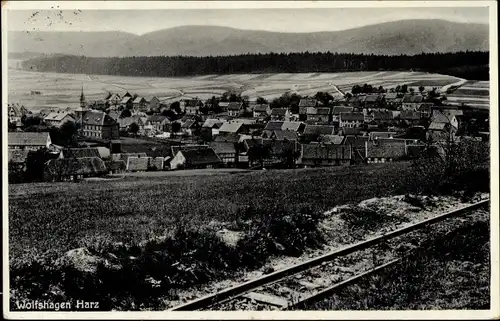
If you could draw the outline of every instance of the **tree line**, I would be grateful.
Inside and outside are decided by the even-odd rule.
[[[489,52],[473,51],[451,53],[424,53],[416,55],[399,55],[391,56],[387,55],[335,53],[312,53],[308,52],[296,53],[287,53],[249,54],[226,56],[193,57],[189,56],[111,57],[91,57],[68,55],[61,55],[29,59],[23,62],[22,67],[26,70],[51,72],[157,77],[172,77],[213,74],[252,73],[285,73],[318,72],[365,71],[394,70],[409,70],[442,73],[469,79],[485,80],[489,79]]]

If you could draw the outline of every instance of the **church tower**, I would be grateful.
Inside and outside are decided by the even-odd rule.
[[[83,86],[82,85],[80,100],[80,106],[83,110],[84,109],[86,108],[86,104],[85,97],[83,90]]]

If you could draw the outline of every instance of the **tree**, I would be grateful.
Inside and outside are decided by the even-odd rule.
[[[24,114],[21,118],[21,121],[25,128],[28,127],[40,125],[42,122],[42,118],[38,116],[35,116],[29,117],[25,115]]]
[[[138,131],[139,133],[140,128],[138,124],[134,122],[129,126],[128,131],[128,132],[134,135],[137,135]]]
[[[409,89],[410,93],[413,95],[415,91],[416,90],[412,87],[410,88]]]
[[[175,111],[178,114],[182,113],[182,108],[181,110],[180,102],[176,101],[177,102],[173,102],[170,106],[170,109]]]
[[[259,162],[260,168],[263,168],[264,162],[265,159],[269,158],[271,152],[269,146],[266,146],[261,143],[259,143],[249,148],[247,155],[248,155],[249,161],[251,163],[253,163],[257,161]]]
[[[352,94],[348,92],[349,93],[347,93],[344,95],[346,99],[348,99],[352,98]]]
[[[17,127],[15,122],[11,122],[9,119],[8,124],[8,132],[15,132]]]
[[[125,118],[133,116],[132,115],[131,111],[128,109],[126,108],[121,111],[123,112],[121,112],[119,117],[121,118]]]
[[[331,100],[332,102],[333,100],[333,96],[330,94],[326,92],[319,92],[315,94],[314,98],[321,102],[324,106],[327,106]]]
[[[403,93],[407,93],[408,91],[408,86],[405,84],[404,83],[401,87],[401,92]]]
[[[170,120],[171,120],[175,119],[177,115],[173,110],[169,109],[164,109],[161,114],[166,117]]]
[[[424,86],[419,86],[419,88],[418,89],[421,94],[424,92],[425,88]]]
[[[78,132],[78,128],[76,124],[75,123],[71,121],[66,121],[68,122],[63,123],[59,129],[59,136],[61,141],[66,145],[71,145],[76,142],[76,137]]]
[[[354,85],[352,88],[351,92],[353,95],[360,94],[362,91],[361,87],[358,85]]]
[[[280,156],[281,156],[282,164],[288,168],[295,168],[296,162],[297,160],[300,156],[300,152],[296,150],[297,149],[290,147],[286,147],[283,151]]]
[[[172,129],[172,133],[175,133],[180,132],[181,128],[181,124],[178,122],[173,122],[171,127]]]
[[[256,103],[259,104],[268,104],[268,101],[266,99],[262,97],[258,97],[256,100]]]

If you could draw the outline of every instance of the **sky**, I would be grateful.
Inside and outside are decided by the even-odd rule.
[[[121,10],[65,10],[8,10],[7,16],[8,24],[8,30],[51,31],[122,31],[137,34],[142,34],[157,30],[186,25],[208,25],[225,26],[234,28],[283,32],[302,32],[333,31],[342,30],[390,21],[413,19],[441,19],[456,22],[464,22],[488,24],[489,15],[487,7],[449,7],[433,8],[419,7],[417,8],[337,8],[239,9],[191,9]]]

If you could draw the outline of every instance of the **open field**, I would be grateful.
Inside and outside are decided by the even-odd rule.
[[[201,179],[195,176],[179,176],[173,180],[168,177],[127,177],[121,180],[104,182],[19,184],[9,186],[9,206],[10,258],[16,258],[33,251],[37,253],[49,250],[59,252],[78,247],[86,239],[98,237],[110,238],[115,241],[136,242],[159,235],[164,235],[166,231],[180,221],[192,226],[201,226],[212,221],[231,222],[238,219],[243,208],[250,206],[257,208],[270,204],[282,204],[284,209],[292,205],[308,205],[321,212],[337,205],[378,196],[390,195],[403,192],[418,182],[419,177],[413,179],[408,171],[409,163],[402,162],[344,168],[265,171],[206,176]]]
[[[455,105],[459,106],[463,104],[476,108],[481,109],[489,109],[490,105],[489,88],[489,81],[468,81],[463,84],[456,90],[452,93],[447,95],[447,103],[451,105]]]
[[[291,74],[252,74],[210,75],[194,77],[172,78],[153,78],[98,75],[66,74],[29,72],[12,69],[8,70],[8,88],[9,102],[18,102],[34,110],[48,107],[61,108],[77,108],[79,104],[79,97],[82,87],[88,101],[103,99],[107,92],[114,92],[123,94],[126,90],[149,98],[155,96],[171,100],[185,96],[207,99],[212,96],[220,95],[225,91],[236,91],[255,99],[260,96],[270,99],[278,97],[286,91],[296,92],[303,95],[312,95],[319,91],[325,91],[337,94],[336,85],[342,90],[350,89],[355,84],[362,84],[367,83],[388,88],[394,87],[399,84],[409,84],[419,82],[442,85],[455,83],[461,79],[450,76],[417,72],[401,72],[397,71],[369,72],[315,73]],[[40,91],[42,95],[30,95],[31,90]]]

